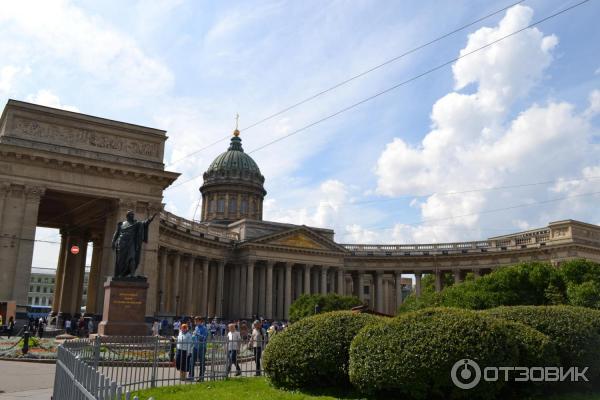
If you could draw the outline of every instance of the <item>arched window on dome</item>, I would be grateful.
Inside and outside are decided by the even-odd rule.
[[[228,210],[230,215],[235,214],[237,210],[237,198],[231,198],[230,197]]]
[[[223,199],[218,199],[217,207],[217,211],[218,213],[222,213],[224,212],[224,208],[225,200]]]
[[[216,211],[216,200],[214,199],[213,198],[210,202],[210,211],[211,213],[215,213]]]
[[[242,214],[247,214],[248,208],[248,202],[247,198],[243,198],[241,204],[241,210],[240,210]]]

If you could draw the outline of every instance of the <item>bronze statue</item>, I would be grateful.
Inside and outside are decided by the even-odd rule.
[[[139,264],[141,255],[142,242],[148,243],[148,227],[153,220],[156,214],[144,221],[138,221],[134,219],[134,212],[130,210],[126,215],[126,221],[119,222],[112,241],[112,249],[116,251],[115,272],[113,277],[135,277],[135,272]]]

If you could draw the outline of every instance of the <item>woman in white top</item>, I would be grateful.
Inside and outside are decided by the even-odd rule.
[[[261,376],[261,364],[262,350],[265,345],[265,332],[262,328],[260,321],[256,320],[253,324],[253,328],[249,345],[253,350],[255,361],[256,367],[255,376]]]
[[[236,329],[236,325],[232,323],[228,325],[227,344],[228,356],[226,372],[228,376],[230,371],[232,364],[235,365],[237,371],[235,375],[237,376],[241,375],[241,369],[239,364],[237,360],[237,355],[240,348],[241,337],[240,333]]]
[[[188,330],[187,324],[181,324],[179,335],[178,334],[176,349],[177,349],[176,356],[176,368],[180,373],[180,380],[186,380],[186,373],[189,372],[188,364],[187,359],[188,359],[187,355],[191,354],[193,346],[192,337]]]

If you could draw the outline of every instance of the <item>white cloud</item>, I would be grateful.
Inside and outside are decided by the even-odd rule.
[[[70,66],[74,64],[94,78],[130,93],[143,94],[156,94],[169,89],[173,82],[173,76],[169,69],[161,62],[144,53],[130,36],[121,32],[98,17],[88,15],[79,8],[67,1],[56,0],[40,2],[27,1],[11,2],[3,5],[0,22],[14,37],[27,42],[29,57],[39,62],[47,63],[58,59]]]
[[[78,108],[74,106],[67,105],[63,105],[60,100],[60,98],[49,90],[45,89],[40,89],[36,94],[27,96],[25,101],[46,106],[56,108],[63,109],[69,111],[76,112],[80,112]]]
[[[460,60],[452,67],[457,91],[471,84],[477,85],[473,94],[451,92],[436,102],[431,113],[432,129],[424,138],[419,146],[412,146],[398,137],[388,144],[377,162],[376,173],[378,178],[377,193],[390,196],[436,193],[416,203],[424,220],[444,220],[444,222],[411,226],[398,224],[393,235],[399,240],[423,242],[457,240],[464,237],[463,228],[485,237],[481,229],[482,219],[502,227],[507,224],[501,213],[493,213],[483,218],[479,213],[509,205],[546,199],[553,192],[546,186],[536,186],[527,190],[471,192],[450,196],[439,193],[547,180],[585,176],[586,169],[597,156],[597,146],[592,143],[589,117],[597,112],[600,96],[596,90],[590,96],[590,106],[584,113],[578,113],[570,103],[551,101],[544,105],[534,104],[511,119],[516,101],[524,98],[543,77],[544,71],[552,60],[552,52],[559,40],[553,35],[544,36],[538,29],[532,28],[508,40],[499,43],[477,54]],[[463,54],[529,24],[533,13],[529,7],[515,6],[509,10],[497,27],[481,29],[470,35]],[[571,211],[570,218],[589,217],[591,207],[567,207],[557,203],[550,213],[547,207],[513,210],[512,226],[518,227],[543,225]],[[591,202],[590,198],[582,198],[569,203]]]

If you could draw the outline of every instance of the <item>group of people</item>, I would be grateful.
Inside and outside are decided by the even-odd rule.
[[[262,352],[268,340],[268,333],[261,321],[255,320],[250,331],[245,321],[230,322],[226,327],[226,333],[221,330],[222,323],[213,322],[206,325],[204,317],[195,317],[192,324],[190,319],[177,320],[173,325],[176,335],[172,337],[176,348],[175,358],[175,367],[179,371],[181,380],[195,380],[196,367],[199,366],[197,381],[202,381],[205,374],[205,364],[207,344],[210,337],[219,337],[220,339],[212,343],[223,343],[227,358],[226,367],[227,376],[231,373],[232,366],[236,369],[235,375],[239,376],[242,372],[238,359],[244,345],[251,349],[255,367],[255,375],[259,376],[261,372],[261,362]],[[268,327],[271,331],[271,335],[276,333],[274,324]],[[155,322],[153,329],[155,334],[159,324]]]
[[[79,318],[74,317],[71,319],[66,319],[64,322],[64,328],[67,333],[75,336],[84,337],[95,332],[95,324],[93,318],[85,318],[82,316]]]
[[[0,314],[0,326],[6,334],[8,338],[9,338],[14,335],[15,321],[13,316],[9,317],[9,319],[5,327],[2,314]]]
[[[42,317],[38,318],[30,317],[27,324],[28,330],[31,334],[36,334],[40,337],[38,338],[43,338],[44,331],[47,324],[47,322],[46,318]]]

